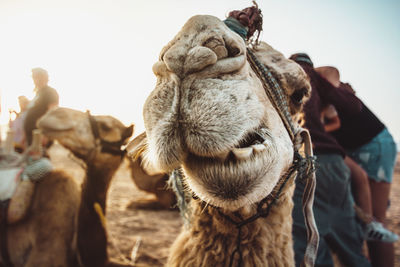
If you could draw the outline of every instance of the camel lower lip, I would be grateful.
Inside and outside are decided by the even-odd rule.
[[[227,151],[220,152],[210,156],[202,156],[191,153],[194,156],[200,158],[215,159],[221,162],[232,161],[241,161],[246,160],[262,155],[266,151],[271,148],[272,142],[268,139],[263,139],[265,140],[261,143],[257,141],[252,144],[245,147],[236,147],[231,149]]]

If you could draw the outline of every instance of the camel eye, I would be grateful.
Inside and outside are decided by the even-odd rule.
[[[291,99],[295,104],[300,105],[303,103],[304,96],[306,95],[307,91],[306,87],[296,91],[292,94]]]

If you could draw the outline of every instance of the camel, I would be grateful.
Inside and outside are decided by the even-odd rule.
[[[189,225],[183,228],[171,248],[167,266],[234,266],[295,266],[292,238],[292,197],[295,173],[290,173],[296,149],[300,146],[297,141],[293,141],[280,114],[268,96],[259,75],[246,58],[251,55],[242,36],[232,31],[221,19],[207,15],[197,15],[189,19],[178,34],[161,51],[158,62],[153,65],[153,71],[157,78],[156,86],[145,101],[143,115],[146,133],[145,144],[140,151],[133,151],[131,155],[143,157],[141,167],[149,173],[168,173],[181,167],[185,191],[191,197],[189,211]],[[269,69],[277,84],[282,88],[287,110],[293,118],[292,125],[298,134],[300,127],[296,118],[310,94],[310,85],[306,75],[300,67],[263,41],[250,48],[258,60]],[[287,182],[281,191],[276,191],[277,185],[282,181],[281,177],[288,177]],[[301,138],[296,134],[294,140]]]
[[[169,175],[165,173],[149,173],[141,167],[142,162],[142,158],[139,154],[137,157],[132,157],[129,161],[129,165],[130,167],[132,180],[139,189],[151,194],[155,196],[155,199],[149,199],[135,200],[128,205],[128,208],[137,209],[150,209],[154,210],[161,209],[172,209],[176,207],[176,198],[174,193],[167,183],[169,178]],[[133,155],[142,149],[145,144],[146,137],[145,133],[142,133],[129,143],[129,149]]]
[[[56,108],[45,114],[38,122],[39,129],[51,140],[56,140],[75,155],[86,163],[86,174],[80,191],[74,179],[61,170],[53,170],[36,183],[35,190],[30,209],[26,218],[19,222],[8,226],[8,250],[11,262],[15,267],[58,266],[127,266],[109,261],[107,250],[107,237],[104,222],[101,217],[105,214],[106,195],[111,179],[123,160],[123,154],[120,148],[132,134],[133,126],[126,127],[118,120],[110,116],[92,116],[80,111],[64,108]]]

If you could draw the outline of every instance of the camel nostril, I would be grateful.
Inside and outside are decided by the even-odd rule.
[[[225,46],[225,44],[223,40],[215,37],[212,37],[208,39],[202,44],[202,46],[207,47],[213,51],[217,56],[218,59],[226,58],[228,56],[228,52]]]
[[[227,46],[228,54],[229,57],[234,57],[238,56],[241,52],[240,48],[239,48],[235,46]]]

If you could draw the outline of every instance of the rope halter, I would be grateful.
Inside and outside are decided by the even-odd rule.
[[[120,155],[121,157],[125,155],[126,151],[126,150],[121,148],[124,142],[123,137],[121,140],[114,142],[110,142],[102,139],[99,132],[98,124],[93,116],[91,115],[89,109],[86,113],[88,114],[88,117],[93,135],[95,140],[95,147],[100,146],[101,148],[100,152],[108,153],[114,155]]]
[[[293,124],[292,118],[289,111],[289,107],[285,93],[272,73],[256,56],[252,49],[248,45],[247,50],[247,59],[251,67],[260,80],[269,99],[278,113],[292,141],[294,149],[294,160],[287,173],[282,176],[270,194],[258,203],[257,213],[251,217],[238,222],[223,213],[219,210],[221,214],[237,227],[238,233],[236,248],[231,256],[229,266],[232,266],[235,253],[239,254],[238,266],[242,266],[242,255],[240,247],[241,243],[241,227],[261,217],[267,217],[272,206],[279,198],[282,191],[290,178],[297,172],[297,178],[305,181],[305,187],[303,195],[302,206],[307,232],[307,246],[301,266],[314,266],[317,254],[319,241],[319,236],[314,217],[312,208],[313,204],[316,182],[314,161],[315,159],[313,155],[310,134],[307,130]],[[244,33],[249,29],[245,26],[240,27],[240,21],[238,16],[228,18],[225,23],[232,31],[237,32],[245,41],[250,37]],[[261,22],[258,31],[262,30],[262,19],[261,12],[256,5],[252,8],[251,17],[256,13],[261,17]],[[302,157],[297,149],[304,143],[304,149],[305,157]]]

